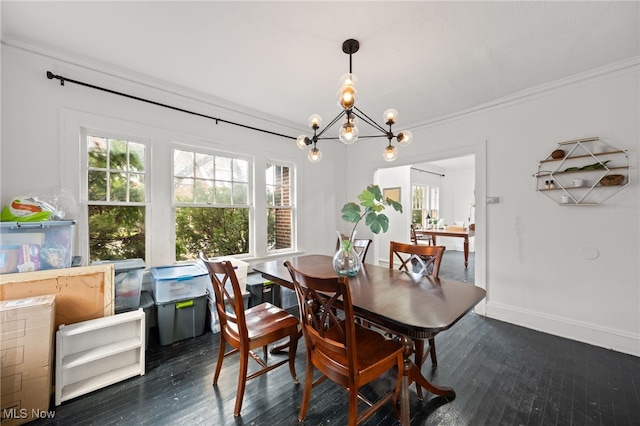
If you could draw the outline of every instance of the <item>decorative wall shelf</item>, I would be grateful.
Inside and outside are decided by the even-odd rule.
[[[566,141],[558,143],[558,147],[547,158],[540,161],[538,165],[538,171],[533,175],[536,179],[536,190],[562,205],[597,205],[609,198],[629,184],[629,158],[626,151],[614,147],[610,144],[596,137]]]

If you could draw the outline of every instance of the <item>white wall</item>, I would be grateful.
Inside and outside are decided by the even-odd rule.
[[[435,160],[456,156],[467,147],[472,151],[479,141],[486,141],[486,161],[476,156],[476,215],[479,228],[476,237],[476,285],[487,287],[486,312],[488,316],[627,353],[640,355],[640,229],[638,173],[639,127],[639,67],[636,61],[620,68],[557,85],[531,90],[528,96],[516,97],[498,105],[412,129],[415,141],[409,146],[399,148],[399,157],[394,166]],[[596,135],[629,152],[631,166],[630,185],[601,205],[572,207],[560,206],[536,191],[532,175],[537,169],[537,164],[556,148],[556,142]],[[348,152],[353,192],[365,183],[376,168],[386,167],[376,147],[357,143]],[[591,261],[582,254],[596,249],[600,256]],[[500,197],[500,203],[486,205],[486,195]],[[478,245],[486,245],[486,259]],[[475,150],[482,156],[482,148]]]

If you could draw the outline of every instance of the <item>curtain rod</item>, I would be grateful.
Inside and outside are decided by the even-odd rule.
[[[412,167],[410,168],[413,170],[415,170],[421,172],[433,174],[441,177],[445,177],[445,175],[443,174],[438,173],[429,171],[416,168]]]
[[[213,120],[218,124],[220,122],[245,128],[273,135],[295,140],[296,137],[286,135],[246,125],[222,119],[191,111],[154,101],[135,96],[109,89],[71,79],[58,75],[56,75],[49,71],[47,71],[46,75],[48,79],[56,79],[60,80],[60,85],[64,86],[65,81],[69,82],[90,88],[121,96],[131,99],[140,101],[170,109]]]

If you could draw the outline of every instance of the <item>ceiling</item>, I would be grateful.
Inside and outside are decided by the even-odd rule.
[[[595,2],[511,2],[352,2],[300,1],[296,2],[128,1],[17,2],[3,0],[0,4],[3,43],[46,50],[120,75],[199,92],[214,100],[268,114],[288,125],[305,126],[309,115],[319,112],[327,124],[339,111],[335,101],[339,78],[349,69],[349,57],[341,51],[342,42],[350,37],[360,40],[360,50],[353,57],[353,71],[359,79],[357,106],[380,123],[383,111],[390,107],[399,110],[399,129],[415,126],[450,114],[474,108],[538,85],[639,56],[640,2],[599,1]]]

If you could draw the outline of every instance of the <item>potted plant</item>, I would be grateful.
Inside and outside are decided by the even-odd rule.
[[[384,198],[379,186],[370,184],[358,197],[360,203],[350,202],[346,203],[341,210],[342,214],[342,219],[354,225],[348,239],[342,239],[340,233],[337,234],[341,241],[340,247],[334,258],[333,262],[335,271],[340,275],[355,276],[361,267],[361,262],[359,256],[353,249],[353,240],[355,236],[357,225],[364,219],[367,227],[375,234],[387,232],[389,225],[389,218],[382,212],[388,206],[393,207],[395,211],[402,213],[402,205],[399,203],[389,198]]]

